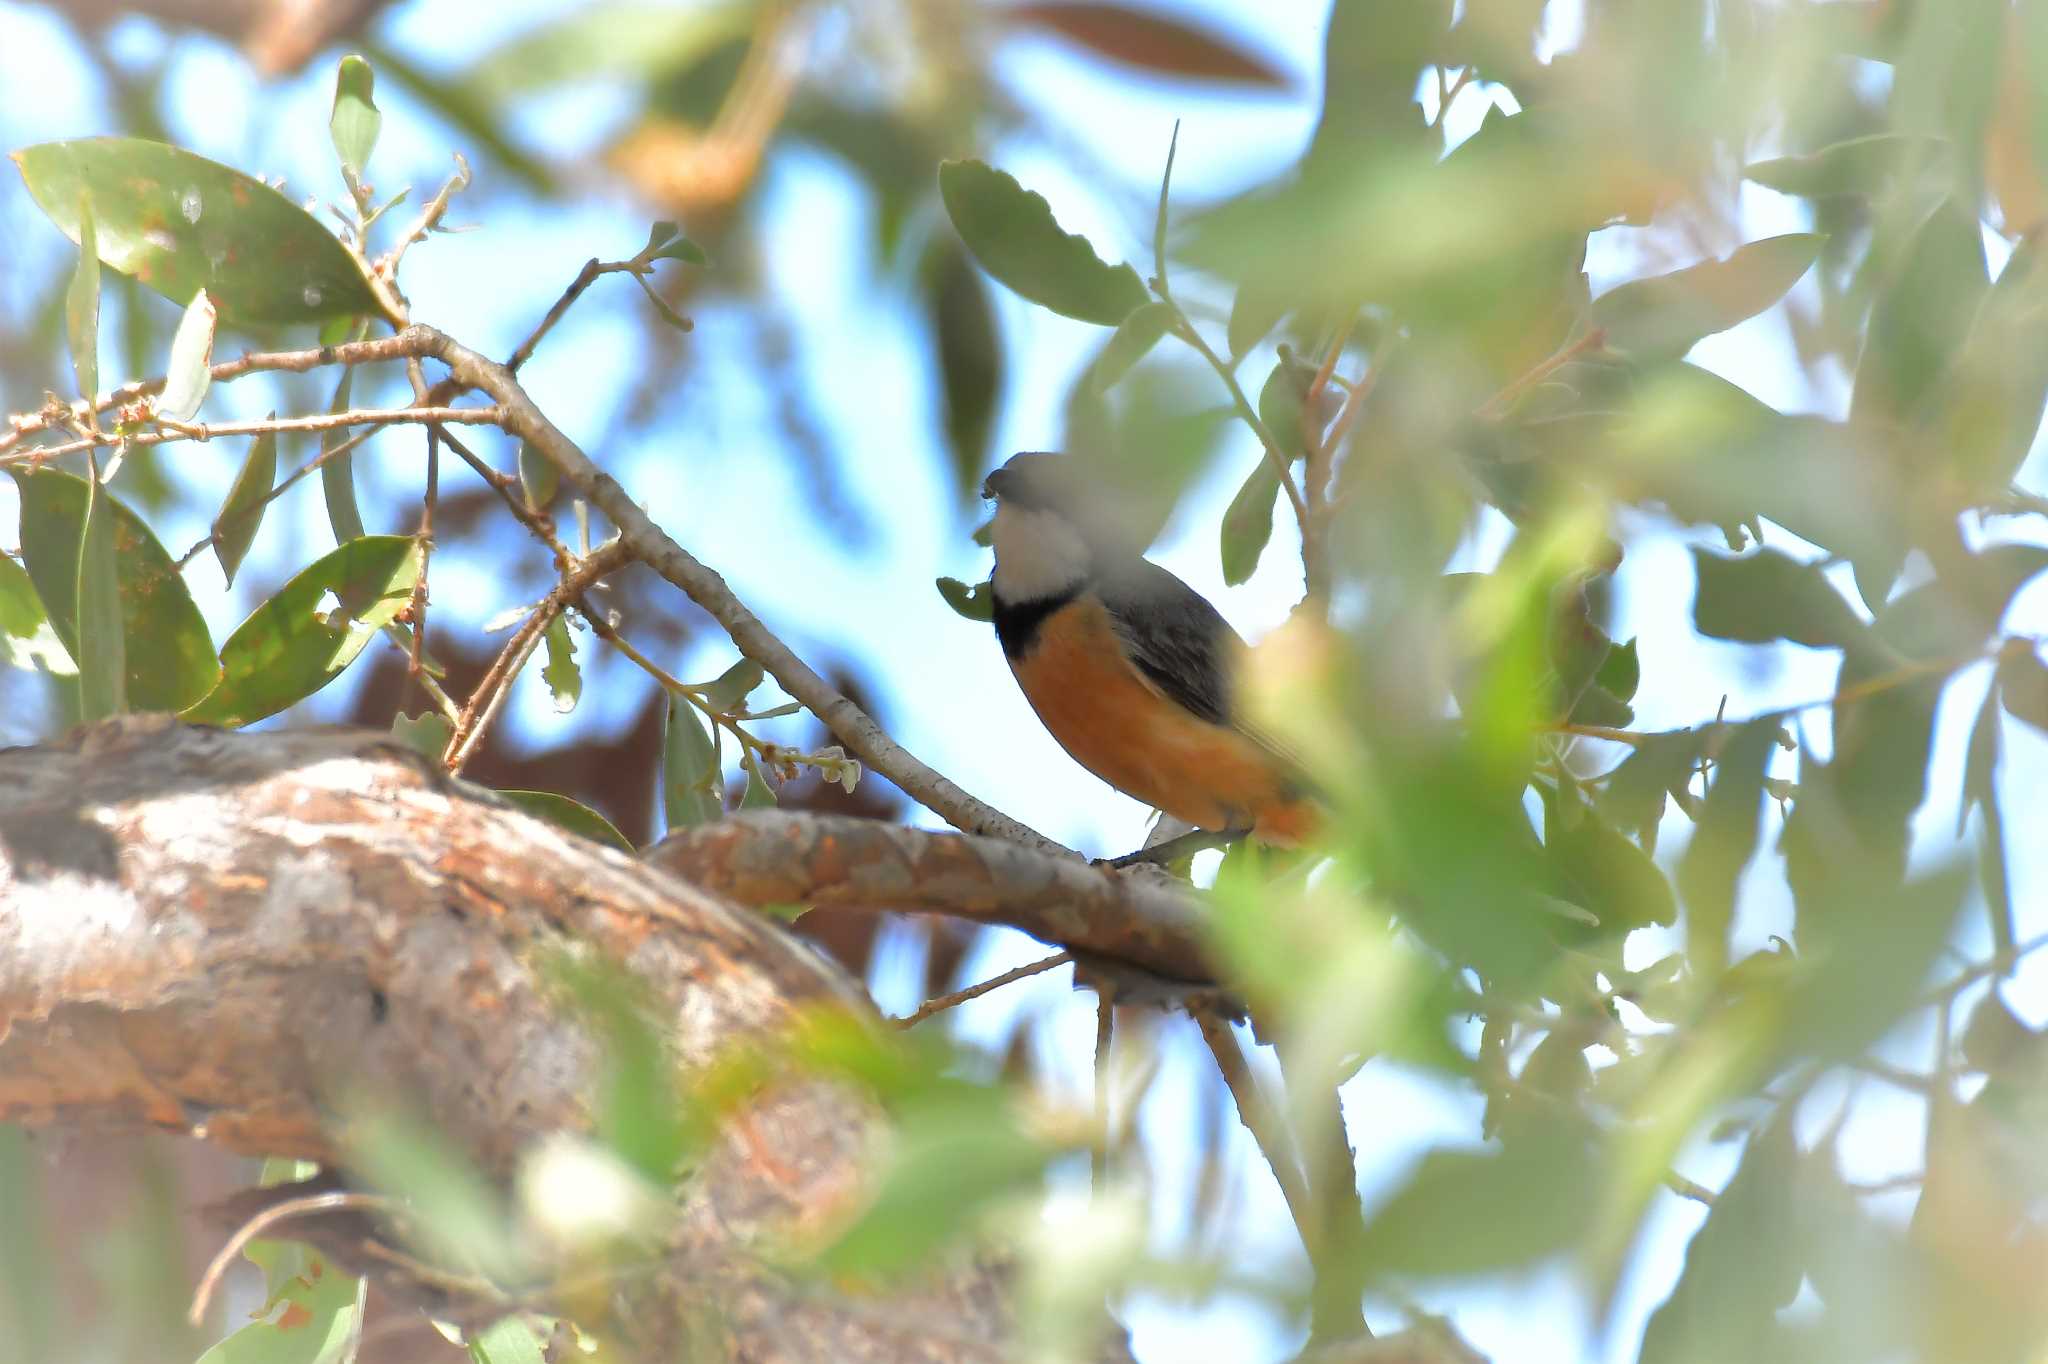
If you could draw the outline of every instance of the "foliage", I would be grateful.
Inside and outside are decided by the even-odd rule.
[[[1301,155],[1224,199],[1183,205],[1171,190],[1176,141],[1127,254],[1068,230],[1093,209],[1053,177],[1034,190],[987,72],[927,33],[890,100],[784,66],[782,16],[594,5],[506,43],[461,80],[425,83],[401,61],[342,59],[329,118],[343,186],[340,230],[239,170],[141,136],[43,142],[14,154],[30,196],[83,253],[52,293],[48,372],[66,344],[80,403],[25,413],[0,455],[20,492],[19,563],[0,558],[0,660],[42,671],[65,716],[154,708],[238,726],[308,703],[386,638],[436,722],[378,716],[459,771],[528,660],[563,715],[608,684],[594,659],[623,660],[659,694],[658,803],[671,829],[778,800],[802,769],[852,790],[863,769],[836,744],[785,742],[756,657],[701,683],[679,682],[588,601],[618,540],[556,539],[564,471],[527,446],[485,481],[546,579],[483,680],[452,696],[427,641],[441,466],[457,428],[442,421],[404,475],[412,532],[366,535],[351,450],[396,415],[352,405],[357,360],[317,356],[326,425],[257,423],[192,552],[173,560],[161,540],[176,519],[151,460],[198,458],[210,386],[251,374],[213,353],[216,325],[306,348],[395,335],[412,317],[399,268],[468,181],[466,169],[405,229],[366,177],[395,83],[517,175],[547,179],[507,132],[526,99],[599,74],[631,84],[642,104],[606,163],[667,214],[634,257],[593,263],[515,358],[543,352],[558,316],[603,273],[630,273],[651,304],[650,354],[677,343],[692,302],[753,298],[746,243],[765,159],[790,142],[825,149],[870,196],[877,247],[934,344],[931,429],[963,498],[988,466],[1019,314],[1080,320],[1064,437],[1146,543],[1192,489],[1237,490],[1205,537],[1224,583],[1303,581],[1301,605],[1252,657],[1241,691],[1329,797],[1315,874],[1235,852],[1216,877],[1213,940],[1285,1070],[1295,1146],[1265,1155],[1317,1195],[1298,1229],[1310,1268],[1156,1235],[1105,1189],[1100,1244],[1135,1246],[1076,1292],[1030,1229],[1080,1125],[1031,1117],[1006,1086],[962,1079],[972,1055],[817,1032],[773,1060],[865,1085],[905,1133],[870,1201],[794,1265],[840,1282],[887,1279],[990,1227],[1019,1246],[1060,1350],[1102,1294],[1249,1292],[1293,1330],[1329,1334],[1332,1297],[1382,1327],[1424,1295],[1564,1263],[1589,1318],[1637,1332],[1640,1360],[2033,1357],[2048,1334],[2038,1288],[2042,1038],[2012,977],[2044,932],[2009,838],[2039,823],[2015,766],[2039,778],[2048,678],[2026,598],[2048,561],[2026,467],[2048,399],[2048,24],[2039,5],[1583,0],[1335,0],[1313,133]],[[1284,92],[1289,80],[1261,50],[1158,11],[1083,1],[962,9],[983,38],[1028,33],[1152,77]],[[629,1183],[684,1178],[719,1096],[672,1093],[660,1040],[624,990],[568,979],[613,1064],[596,1143]],[[509,1276],[536,1272],[512,1207],[416,1128],[372,1140],[367,1174],[418,1199],[441,1254]],[[1399,1067],[1484,1112],[1468,1140],[1414,1153],[1360,1216],[1350,1147],[1382,1164],[1369,1117],[1318,1145],[1315,1108],[1366,1067]],[[100,389],[102,265],[186,308],[155,389]],[[303,1311],[339,1340],[357,1299],[272,1253],[268,1318],[217,1345],[207,1359],[320,1358],[239,1344]],[[208,548],[231,582],[265,543],[290,569],[218,648],[183,573]],[[1850,1174],[1871,1077],[1914,1096],[1924,1122],[1882,1131],[1911,1176],[1873,1190]],[[335,548],[298,544],[264,506],[318,467]],[[564,793],[511,788],[506,798],[581,835],[632,848],[616,825]],[[526,1322],[471,1338],[476,1359],[538,1357]],[[988,620],[987,589],[937,575],[937,592],[962,618]],[[1653,1314],[1623,1320],[1625,1285],[1647,1274],[1669,1287]],[[1667,1216],[1681,1192],[1708,1206],[1680,1252]],[[1830,683],[1789,698],[1775,674],[1811,665]],[[291,431],[321,431],[319,455],[292,466]],[[1138,1143],[1121,1138],[1108,1160],[1140,1181]]]

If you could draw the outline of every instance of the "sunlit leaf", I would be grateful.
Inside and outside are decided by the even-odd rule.
[[[298,573],[236,629],[221,648],[221,681],[202,699],[182,713],[188,721],[236,728],[275,713],[321,690],[347,667],[370,641],[408,605],[421,562],[417,540],[404,536],[365,537],[343,544]]]
[[[1608,348],[1641,357],[1680,357],[1703,337],[1726,330],[1775,304],[1813,264],[1826,240],[1817,234],[1789,234],[1746,244],[1724,260],[1709,260],[1668,274],[1626,283],[1592,301],[1592,321],[1604,329]]]
[[[209,632],[177,568],[143,520],[111,494],[104,494],[115,555],[126,663],[125,690],[128,707],[139,712],[181,710],[212,687],[220,674]],[[34,473],[10,470],[20,490],[23,561],[57,636],[74,660],[79,657],[78,594],[82,536],[91,489],[85,480],[49,467]]]
[[[351,54],[342,58],[338,66],[330,120],[330,133],[338,159],[352,188],[359,182],[376,143],[381,125],[381,114],[374,101],[374,70],[363,57]]]
[[[0,552],[0,662],[7,666],[68,675],[76,673],[75,663],[52,629],[29,573],[11,556]]]
[[[88,723],[129,710],[126,688],[127,659],[115,532],[116,513],[106,489],[96,481],[90,484],[77,568],[77,653],[81,718]]]
[[[1940,395],[1942,382],[1963,346],[1988,287],[1982,232],[1973,204],[1950,198],[1938,202],[1910,239],[1894,276],[1884,285],[1873,305],[1851,404],[1851,420],[1908,421],[1920,419]]]
[[[361,1280],[338,1269],[317,1250],[295,1242],[256,1240],[247,1245],[246,1256],[264,1272],[268,1287],[261,1318],[242,1326],[199,1357],[198,1364],[335,1364],[344,1359],[359,1330],[358,1309]]]
[[[217,309],[205,291],[201,290],[193,298],[184,313],[174,336],[166,369],[165,383],[157,404],[158,413],[171,420],[188,423],[196,414],[211,384],[210,364],[216,329]]]
[[[569,797],[546,791],[501,788],[496,794],[525,810],[586,838],[615,847],[629,854],[635,851],[631,842],[601,813]]]
[[[718,751],[712,735],[692,703],[672,694],[667,700],[663,736],[662,792],[667,828],[677,829],[719,818],[723,812]]]
[[[581,669],[575,660],[576,646],[565,614],[557,614],[545,630],[546,663],[542,671],[542,679],[549,689],[556,712],[565,714],[573,710],[581,697],[583,680]]]
[[[1045,30],[1098,55],[1145,72],[1197,80],[1286,90],[1293,81],[1269,60],[1210,32],[1155,11],[1095,0],[1034,0],[1000,7],[993,12],[996,18],[1015,27]]]
[[[467,1352],[473,1364],[545,1364],[545,1341],[522,1316],[507,1316],[468,1337]]]
[[[213,525],[213,546],[228,586],[232,586],[235,575],[250,548],[270,501],[275,481],[277,454],[277,432],[268,430],[253,437],[247,455]],[[275,419],[274,410],[265,420]]]
[[[79,396],[90,404],[98,392],[98,332],[100,309],[100,264],[94,219],[89,198],[81,202],[78,217],[80,255],[66,294],[66,332]]]
[[[1045,198],[1022,187],[1013,176],[973,159],[942,162],[939,172],[940,191],[953,226],[984,269],[1022,297],[1067,316],[1112,328],[1149,299],[1145,286],[1130,265],[1107,266],[1084,239],[1061,230]]]
[[[36,203],[73,239],[78,240],[80,205],[91,201],[100,259],[183,306],[203,289],[230,324],[240,326],[319,321],[333,316],[381,312],[361,269],[329,231],[280,192],[220,164],[165,144],[130,138],[98,138],[40,144],[13,154]]]

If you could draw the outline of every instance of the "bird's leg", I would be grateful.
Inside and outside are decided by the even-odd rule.
[[[1252,832],[1249,828],[1215,831],[1198,828],[1165,841],[1116,858],[1096,859],[1095,864],[1119,869],[1140,864],[1167,865],[1205,850],[1226,846],[1246,837]]]

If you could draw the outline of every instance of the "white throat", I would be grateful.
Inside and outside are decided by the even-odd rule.
[[[1001,600],[1014,603],[1056,597],[1074,588],[1087,578],[1090,564],[1089,548],[1076,528],[1063,516],[1049,510],[1021,507],[1006,500],[1000,503],[990,529],[996,560],[993,575],[993,592]]]

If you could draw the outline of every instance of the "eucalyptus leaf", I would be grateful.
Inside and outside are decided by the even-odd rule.
[[[270,501],[275,482],[278,440],[276,431],[265,431],[253,437],[246,458],[212,526],[213,546],[229,587],[251,546]],[[275,420],[274,410],[265,420]]]
[[[1106,265],[1084,239],[1061,230],[1046,199],[1022,187],[1015,178],[978,160],[943,161],[939,170],[941,197],[957,232],[986,271],[1022,297],[1067,316],[1113,328],[1149,299],[1143,282],[1129,265]]]
[[[81,201],[78,218],[79,234],[79,258],[66,293],[66,332],[79,396],[90,406],[96,396],[98,384],[98,331],[100,311],[100,265],[95,225],[89,198]]]
[[[193,297],[184,313],[174,336],[166,369],[165,383],[157,404],[158,414],[175,421],[188,422],[195,417],[211,384],[210,366],[217,321],[217,308],[203,289]]]

